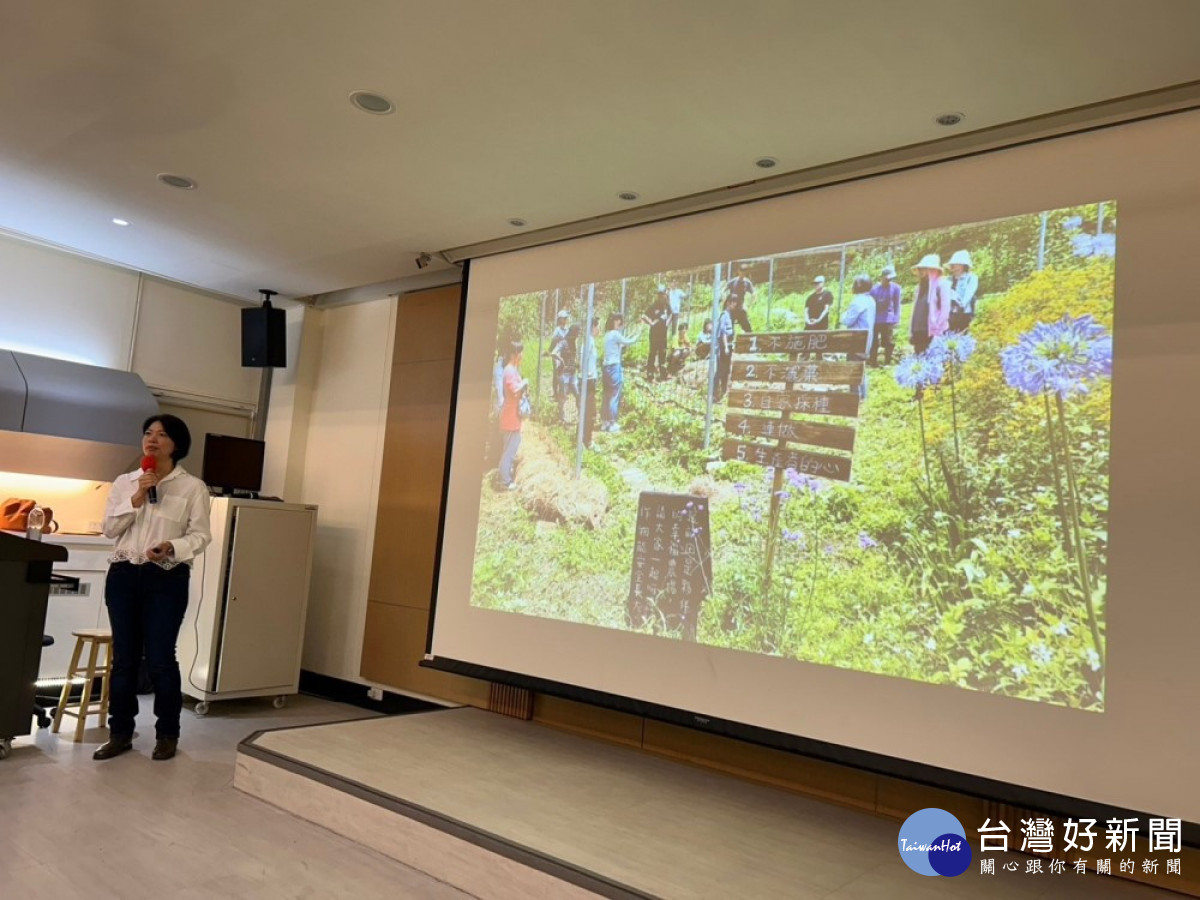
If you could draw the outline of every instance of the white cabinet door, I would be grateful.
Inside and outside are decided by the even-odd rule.
[[[314,510],[240,507],[236,508],[217,679],[217,692],[262,690],[292,686],[297,680],[301,647]]]

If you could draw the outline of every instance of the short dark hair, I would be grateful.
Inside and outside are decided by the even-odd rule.
[[[853,293],[864,293],[870,291],[872,287],[872,281],[870,277],[864,274],[859,274],[854,279],[852,289]]]
[[[618,322],[624,323],[624,317],[619,313],[614,312],[609,314],[605,326],[606,330],[611,330],[615,328]]]
[[[511,343],[507,358],[511,359],[523,353],[524,345],[522,341],[516,340]]]
[[[192,440],[189,429],[182,419],[170,414],[156,414],[146,419],[142,426],[143,435],[153,423],[159,423],[164,431],[174,444],[174,449],[171,457],[173,462],[177,462],[185,458],[190,451]]]

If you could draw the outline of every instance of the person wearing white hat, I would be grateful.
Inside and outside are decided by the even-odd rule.
[[[899,323],[901,306],[901,288],[895,280],[896,276],[895,267],[888,265],[881,270],[880,279],[871,289],[871,293],[876,303],[876,313],[874,334],[871,349],[871,366],[879,367],[879,351],[883,348],[885,355],[885,364],[890,366],[893,362],[895,342],[894,337],[895,326]]]
[[[978,276],[972,270],[971,258],[967,250],[959,250],[952,255],[948,263],[951,274],[951,286],[955,294],[948,329],[953,332],[964,333],[968,331],[975,314],[975,300],[978,289]]]
[[[833,295],[826,287],[826,281],[825,276],[819,275],[813,279],[813,290],[805,301],[805,330],[827,330],[829,326],[829,313],[833,303]],[[823,359],[823,354],[817,354],[817,359]],[[805,354],[806,359],[811,358],[811,354]]]
[[[949,327],[949,318],[953,292],[948,282],[942,278],[943,270],[939,254],[927,254],[912,268],[919,278],[910,321],[910,341],[916,354],[923,354],[928,348],[932,339],[946,333]]]

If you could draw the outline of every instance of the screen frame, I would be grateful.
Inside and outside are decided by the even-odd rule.
[[[1150,813],[982,776],[840,744],[782,732],[704,714],[702,710],[690,710],[454,658],[433,655],[433,642],[450,485],[449,480],[464,347],[470,260],[466,261],[463,276],[445,468],[425,656],[419,666],[517,687],[720,736],[936,788],[1062,816],[1082,818],[1150,817]],[[1193,111],[1188,109],[1151,114],[1137,119],[1091,125],[1065,133],[1041,136],[996,148],[966,152],[953,157],[919,162],[887,171],[851,174],[841,179],[782,192],[776,196],[794,196],[843,184],[890,176],[967,157],[993,155],[1012,148],[1121,127],[1149,119],[1170,117]],[[1182,820],[1182,843],[1189,848],[1200,848],[1200,822]],[[660,221],[687,218],[713,211],[709,208],[664,216]],[[765,199],[758,196],[728,203],[723,208],[751,205]],[[574,241],[580,235],[571,235],[547,241],[543,246]],[[648,223],[640,221],[605,230],[618,231],[641,227]]]

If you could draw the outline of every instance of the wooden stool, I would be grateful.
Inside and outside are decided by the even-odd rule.
[[[109,702],[109,687],[112,659],[112,632],[107,629],[92,628],[76,630],[72,633],[77,639],[51,730],[57,734],[64,714],[74,716],[78,719],[73,740],[77,742],[82,741],[88,715],[99,715],[101,727],[106,727]],[[82,691],[79,705],[68,706],[73,683],[82,683]],[[98,677],[101,683],[101,697],[98,704],[92,702],[93,685]],[[80,660],[86,644],[91,646],[86,666],[80,666]],[[102,664],[97,662],[101,645],[106,648]]]

